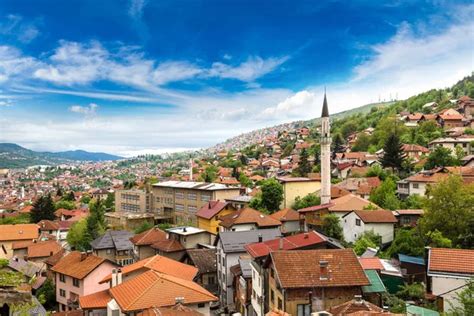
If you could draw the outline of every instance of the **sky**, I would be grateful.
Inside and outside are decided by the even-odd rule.
[[[206,148],[241,133],[286,122],[314,118],[320,115],[324,90],[326,86],[330,112],[334,113],[381,100],[402,99],[430,89],[450,86],[474,70],[474,4],[470,1],[336,1],[168,0],[1,0],[0,5],[0,142],[13,142],[34,150],[57,151],[78,149],[107,152],[124,156]]]

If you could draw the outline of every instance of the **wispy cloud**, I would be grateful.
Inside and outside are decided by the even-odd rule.
[[[73,105],[69,108],[71,112],[82,114],[86,116],[87,117],[95,116],[96,114],[96,112],[99,106],[98,105],[94,103],[91,103],[85,106],[77,105]]]
[[[0,24],[0,35],[11,37],[23,43],[29,43],[35,39],[41,34],[35,22],[31,22],[25,21],[22,16],[13,14],[8,14]]]
[[[143,11],[148,2],[148,0],[132,0],[130,1],[129,10],[129,15],[134,18],[140,19],[142,17],[143,13]]]

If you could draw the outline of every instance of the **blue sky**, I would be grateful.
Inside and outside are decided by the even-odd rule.
[[[405,98],[428,89],[449,86],[474,70],[474,5],[469,1],[203,1],[103,0],[99,1],[3,0],[0,4],[0,142],[15,142],[32,149],[57,151],[79,148],[94,151],[104,151],[128,156],[147,152],[151,153],[207,147],[243,132],[284,122],[317,117],[321,108],[323,87],[327,86],[330,111],[337,112],[389,97]]]

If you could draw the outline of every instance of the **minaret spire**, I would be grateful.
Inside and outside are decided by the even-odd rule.
[[[330,173],[331,163],[330,159],[331,155],[330,148],[331,148],[330,125],[329,113],[327,100],[326,93],[326,87],[325,89],[321,119],[321,135],[320,139],[321,151],[321,189],[320,194],[321,200],[321,204],[325,204],[330,203],[331,199],[331,177]]]

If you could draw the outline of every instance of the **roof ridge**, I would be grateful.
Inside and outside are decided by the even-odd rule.
[[[161,277],[169,281],[170,282],[183,286],[191,290],[194,290],[204,295],[209,296],[210,293],[213,298],[214,296],[212,294],[195,282],[191,280],[186,280],[178,277],[172,276],[168,274],[155,271],[153,271],[161,276],[159,277]],[[190,282],[191,282],[194,284],[198,285],[200,289],[191,288],[183,283]],[[177,282],[177,280],[172,280],[174,279],[178,279],[181,281],[185,281],[183,282]],[[201,291],[203,290],[207,292],[205,292]]]

